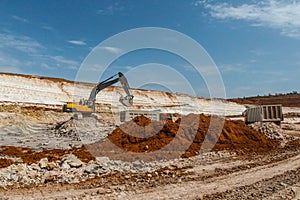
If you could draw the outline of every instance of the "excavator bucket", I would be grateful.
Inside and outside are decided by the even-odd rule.
[[[133,96],[131,95],[129,95],[125,97],[121,96],[119,100],[123,105],[127,107],[131,107],[133,104]]]

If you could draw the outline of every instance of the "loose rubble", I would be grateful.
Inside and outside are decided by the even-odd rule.
[[[110,134],[114,127],[114,125],[104,121],[104,120],[99,121],[101,120],[96,119],[93,117],[84,117],[83,119],[77,120],[72,118],[66,121],[63,121],[59,123],[52,128],[52,130],[56,136],[61,137],[68,137],[86,144],[94,142],[101,140],[105,138]]]
[[[160,168],[162,168],[170,164],[169,162],[163,163],[145,163],[142,161],[136,161],[132,163],[128,162],[116,161],[111,160],[106,157],[100,157],[95,160],[91,160],[87,163],[83,162],[79,159],[73,154],[66,154],[59,160],[54,161],[50,161],[46,158],[42,158],[38,163],[27,164],[25,163],[13,164],[5,168],[0,169],[0,187],[4,187],[16,184],[25,185],[37,185],[50,182],[59,183],[75,183],[107,174],[114,171],[135,173],[140,172],[152,172]]]
[[[258,122],[248,125],[261,133],[263,133],[268,139],[280,141],[281,145],[283,145],[286,143],[286,139],[283,135],[283,131],[281,127],[280,126],[275,124],[276,123],[268,122],[260,123],[262,122]]]
[[[23,163],[17,164],[13,164],[8,167],[0,169],[0,186],[3,187],[15,184],[17,183],[21,185],[38,185],[44,183],[50,182],[61,183],[73,183],[78,182],[84,180],[88,178],[90,174],[96,173],[101,175],[109,172],[105,170],[92,170],[94,171],[85,170],[85,168],[89,168],[89,165],[95,161],[91,161],[86,164],[79,160],[76,156],[72,154],[68,154],[63,157],[63,159],[51,162],[46,158],[41,159],[38,163],[27,164]]]

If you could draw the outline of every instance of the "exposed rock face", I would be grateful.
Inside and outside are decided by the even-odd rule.
[[[95,84],[79,83],[75,85],[71,82],[66,80],[43,77],[21,75],[7,74],[0,73],[0,93],[2,94],[0,97],[0,102],[16,102],[42,104],[52,108],[55,104],[59,110],[62,104],[68,101],[78,101],[82,98],[88,98],[91,91]],[[134,96],[134,105],[133,109],[146,109],[155,110],[159,109],[163,112],[177,112],[182,114],[195,113],[230,115],[240,115],[246,108],[242,105],[221,100],[212,100],[181,94],[177,94],[155,91],[132,89],[132,92]],[[112,106],[120,107],[118,92],[124,93],[122,88],[112,86],[101,91],[97,96],[96,103],[101,104],[100,110],[110,110]]]

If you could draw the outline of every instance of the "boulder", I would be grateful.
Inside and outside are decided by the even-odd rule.
[[[71,167],[76,168],[81,167],[83,164],[83,162],[74,155],[72,154],[67,154],[69,155],[65,155],[62,157],[62,161],[66,163]]]

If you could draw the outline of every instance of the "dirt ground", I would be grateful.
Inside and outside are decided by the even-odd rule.
[[[108,173],[72,183],[58,183],[52,180],[43,183],[22,185],[18,183],[0,187],[0,199],[300,199],[300,124],[282,124],[283,133],[289,139],[284,146],[280,146],[277,141],[270,140],[260,133],[247,126],[241,121],[225,120],[219,140],[216,135],[211,134],[208,141],[217,143],[212,151],[206,152],[201,149],[211,118],[204,115],[189,115],[184,119],[173,122],[152,122],[142,116],[120,126],[109,123],[110,117],[107,113],[99,114],[100,118],[93,127],[88,125],[88,129],[95,128],[95,134],[102,134],[98,142],[86,144],[81,142],[82,135],[75,139],[78,135],[74,128],[75,123],[77,130],[79,125],[70,120],[70,115],[52,110],[26,108],[25,110],[2,106],[0,114],[1,123],[0,130],[0,168],[5,169],[10,166],[20,163],[28,164],[37,163],[44,157],[50,162],[58,162],[65,154],[73,154],[81,160],[85,165],[105,156],[112,160],[125,155],[125,161],[142,168],[151,159],[136,163],[141,158],[136,153],[146,154],[157,151],[172,141],[178,133],[182,133],[180,138],[182,143],[190,143],[189,148],[183,152],[168,148],[169,160],[161,160],[165,165],[152,170],[137,172],[117,170],[112,170]],[[134,152],[135,157],[110,151],[108,143],[115,145],[124,150]],[[193,138],[188,137],[189,133],[195,133]],[[119,162],[107,162],[116,166]],[[68,145],[74,142],[78,145]],[[37,145],[42,142],[45,145]],[[159,157],[155,157],[156,162]]]
[[[60,185],[51,183],[34,187],[19,188],[18,186],[14,186],[0,189],[3,199],[40,199],[44,198],[55,199],[65,199],[66,196],[70,199],[183,199],[285,199],[299,199],[300,189],[300,161],[299,142],[291,143],[284,148],[258,155],[250,156],[234,156],[225,158],[213,159],[209,161],[197,159],[197,157],[188,160],[184,160],[181,167],[166,168],[150,173],[123,173],[117,172],[101,177],[93,179],[77,184],[66,184]]]
[[[281,94],[283,95],[264,96],[249,97],[241,98],[229,99],[230,101],[242,104],[249,104],[260,105],[264,105],[281,104],[282,106],[289,107],[300,107],[300,103],[299,100],[300,94]]]

